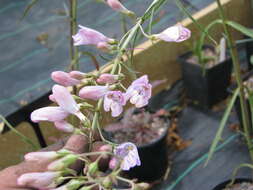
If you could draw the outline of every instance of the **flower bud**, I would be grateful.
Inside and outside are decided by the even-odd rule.
[[[70,77],[71,77],[75,79],[80,80],[84,78],[86,74],[82,72],[78,71],[73,71],[69,72]]]
[[[98,170],[98,162],[96,161],[94,162],[90,164],[89,164],[88,168],[88,172],[90,175],[94,175]]]
[[[74,126],[67,122],[63,120],[64,121],[60,121],[54,122],[55,127],[59,130],[67,133],[72,133],[74,130]]]
[[[80,81],[76,79],[71,77],[68,73],[61,71],[54,71],[56,72],[52,72],[51,77],[55,82],[61,85],[66,87],[68,86],[72,86],[76,85],[80,83]]]
[[[107,73],[105,74],[101,74],[97,80],[98,83],[103,84],[107,84],[105,83],[109,84],[112,84],[116,82],[117,82],[118,78],[118,75],[107,74]]]
[[[135,190],[146,190],[150,188],[150,185],[147,183],[141,182],[143,183],[139,183],[135,184],[134,189]]]
[[[127,8],[123,6],[119,0],[107,0],[107,4],[114,10],[122,13],[127,15],[131,17],[135,17],[135,14],[131,11],[127,9]]]
[[[68,154],[70,155],[67,155],[60,159],[53,162],[48,165],[48,170],[51,171],[57,171],[62,170],[66,168],[75,162],[76,162],[76,161],[78,158],[78,156],[73,154]]]
[[[61,175],[61,172],[43,172],[39,173],[40,172],[36,173],[27,173],[23,174],[18,178],[17,183],[20,186],[27,186],[38,189],[44,188],[55,187],[56,185],[54,181]]]
[[[88,99],[97,100],[103,97],[108,91],[109,90],[107,86],[85,86],[87,87],[83,87],[79,92],[79,96],[84,99]]]
[[[49,151],[47,152],[31,152],[25,155],[25,160],[28,161],[38,161],[36,162],[43,161],[52,161],[56,159],[57,159],[58,155],[55,151]]]
[[[78,190],[91,190],[92,188],[92,186],[85,186],[80,189]]]
[[[83,183],[82,182],[78,180],[72,179],[71,181],[66,184],[66,190],[77,190]]]

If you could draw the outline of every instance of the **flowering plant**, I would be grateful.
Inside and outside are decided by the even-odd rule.
[[[48,121],[53,122],[56,128],[64,132],[81,135],[89,140],[89,147],[90,151],[97,133],[105,145],[101,147],[98,151],[78,154],[66,149],[62,149],[58,151],[42,152],[33,152],[25,155],[25,160],[32,161],[46,160],[50,162],[46,172],[28,173],[21,175],[18,180],[19,186],[28,186],[32,188],[42,189],[73,190],[78,189],[85,190],[97,187],[100,189],[112,189],[120,180],[128,183],[131,189],[144,189],[148,185],[141,183],[137,184],[133,181],[120,176],[121,170],[128,170],[133,167],[141,165],[141,163],[136,145],[130,142],[125,142],[121,144],[116,144],[105,139],[101,132],[100,119],[102,108],[106,112],[111,112],[112,117],[119,117],[123,111],[123,107],[129,102],[139,108],[146,106],[151,96],[152,87],[150,83],[147,75],[143,75],[132,82],[127,89],[122,83],[125,77],[121,70],[121,66],[125,64],[123,60],[125,55],[129,51],[127,47],[134,36],[140,29],[146,37],[152,40],[163,40],[169,42],[180,42],[190,38],[190,31],[181,25],[172,26],[159,34],[147,35],[143,30],[141,25],[149,18],[151,17],[150,13],[157,10],[165,0],[154,0],[143,16],[137,19],[134,13],[126,8],[117,0],[107,0],[102,2],[107,4],[114,10],[136,19],[136,24],[124,35],[120,41],[110,38],[99,32],[93,29],[79,25],[80,28],[78,32],[72,35],[72,42],[73,44],[71,57],[72,63],[76,64],[79,56],[77,47],[73,46],[90,45],[94,46],[100,50],[110,53],[112,51],[117,52],[116,58],[110,62],[109,69],[100,68],[97,72],[91,73],[85,73],[75,70],[69,72],[57,71],[53,72],[51,76],[56,83],[52,88],[52,93],[48,98],[57,104],[57,106],[50,106],[38,109],[31,113],[31,119],[33,122]],[[79,175],[69,167],[78,160],[84,162],[84,172]],[[110,171],[105,173],[99,166],[100,161],[106,158],[111,158],[109,162]],[[68,121],[67,117],[75,117],[79,121],[76,123]],[[87,100],[94,101],[98,101],[96,106],[88,103]],[[91,156],[96,156],[95,161],[91,159]],[[73,92],[66,87],[73,87]],[[68,182],[61,186],[67,179]]]

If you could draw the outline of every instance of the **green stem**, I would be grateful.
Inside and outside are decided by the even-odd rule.
[[[25,136],[13,127],[2,115],[0,115],[0,119],[6,124],[8,128],[21,138],[24,142],[32,146],[33,149],[38,150],[39,148],[37,145],[32,142],[32,140],[31,140],[27,137]]]
[[[77,70],[79,67],[78,61],[79,63],[78,54],[78,49],[75,45],[74,47],[74,42],[72,36],[76,34],[77,30],[77,0],[69,0],[70,4],[70,50],[71,64],[70,69],[73,70]]]
[[[253,161],[253,154],[252,143],[250,139],[250,130],[249,125],[250,127],[249,118],[249,111],[246,102],[243,84],[240,71],[240,67],[238,55],[235,44],[233,40],[232,36],[226,23],[226,19],[223,8],[221,4],[220,0],[216,0],[216,1],[218,5],[220,16],[221,17],[224,30],[225,34],[227,37],[228,44],[230,51],[230,52],[232,59],[237,84],[240,90],[239,95],[242,113],[243,124],[243,128],[245,133],[245,137],[249,151],[251,159],[252,163]]]

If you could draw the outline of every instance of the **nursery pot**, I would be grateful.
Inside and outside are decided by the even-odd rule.
[[[232,180],[228,180],[226,181],[221,183],[213,188],[212,190],[222,190],[226,188],[227,186],[231,181]],[[234,184],[236,184],[246,182],[252,182],[252,180],[248,178],[237,178],[236,180],[235,178]]]
[[[192,52],[188,52],[180,56],[178,60],[181,64],[182,70],[182,76],[186,92],[188,98],[196,102],[203,107],[208,108],[212,106],[223,99],[227,97],[228,94],[226,90],[230,83],[231,74],[232,68],[232,62],[231,58],[228,58],[224,61],[217,64],[210,68],[206,68],[204,74],[202,65],[198,64],[191,63],[187,60],[194,54]],[[205,49],[209,48],[214,52],[214,47],[206,45],[202,48]]]
[[[125,173],[131,178],[137,178],[142,181],[152,181],[160,179],[164,174],[167,168],[168,164],[168,155],[167,136],[168,132],[166,129],[165,132],[159,138],[152,142],[152,143],[140,146],[137,146],[139,155],[141,162],[141,166],[137,166],[133,168],[132,168],[128,171]]]
[[[166,129],[162,135],[157,139],[148,144],[137,146],[138,151],[141,163],[141,165],[130,169],[129,171],[125,171],[125,175],[126,174],[131,178],[136,178],[140,180],[141,181],[146,181],[148,182],[160,179],[165,173],[166,170],[168,165],[168,147],[167,140],[168,130]],[[111,141],[114,141],[111,137],[111,132],[105,131],[104,132],[105,137]],[[169,121],[167,126],[169,127]]]

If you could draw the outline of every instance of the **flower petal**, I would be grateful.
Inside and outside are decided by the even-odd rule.
[[[71,113],[72,114],[77,114],[75,113],[79,112],[79,107],[70,93],[65,87],[58,85],[54,85],[52,89],[53,95],[55,100],[60,107],[67,112]]]
[[[47,107],[41,108],[36,110],[31,113],[31,119],[33,122],[48,121],[54,122],[63,120],[70,114],[61,108],[59,107],[55,107],[53,106],[51,107]]]

